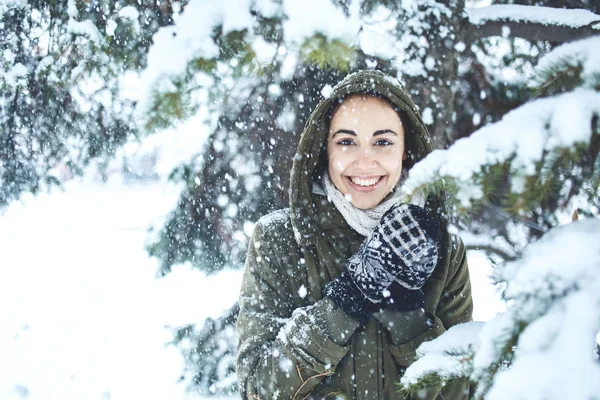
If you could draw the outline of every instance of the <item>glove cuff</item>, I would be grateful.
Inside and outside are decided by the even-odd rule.
[[[425,232],[429,239],[436,243],[440,242],[439,241],[439,225],[438,221],[423,208],[412,204],[408,204],[408,209],[415,220],[419,225]]]
[[[362,294],[352,279],[348,271],[345,268],[339,276],[327,284],[324,290],[324,295],[332,299],[334,303],[352,317],[359,321],[360,325],[365,325],[370,317],[372,312],[368,311],[370,301]]]
[[[425,297],[422,289],[412,290],[406,288],[396,281],[388,288],[390,296],[383,299],[381,309],[387,309],[405,312],[417,310],[423,308]]]

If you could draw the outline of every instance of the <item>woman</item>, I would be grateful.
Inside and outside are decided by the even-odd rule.
[[[424,123],[405,89],[395,80],[378,71],[362,71],[349,76],[335,87],[330,97],[319,104],[307,121],[293,164],[290,187],[290,208],[272,213],[258,221],[249,246],[241,292],[238,325],[239,343],[236,365],[242,397],[246,399],[297,399],[312,398],[395,399],[400,397],[397,384],[405,368],[414,360],[415,350],[422,342],[438,336],[453,325],[472,320],[471,292],[464,247],[459,239],[448,234],[446,229],[443,197],[402,199],[398,189],[411,166],[433,150]],[[432,389],[421,391],[422,398],[462,399],[468,395],[467,386],[447,385],[441,394]]]

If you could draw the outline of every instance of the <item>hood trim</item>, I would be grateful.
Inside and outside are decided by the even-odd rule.
[[[380,71],[374,70],[363,70],[348,75],[334,87],[330,96],[319,103],[307,120],[294,157],[290,180],[289,194],[290,214],[291,222],[296,240],[300,246],[308,246],[313,245],[320,231],[312,190],[312,180],[319,162],[318,158],[327,134],[329,122],[328,115],[332,103],[351,94],[364,93],[374,93],[383,97],[405,112],[411,131],[411,141],[416,162],[422,159],[434,149],[426,127],[415,105],[404,86],[396,79]],[[439,208],[439,202],[445,204],[442,194],[439,199],[438,204],[435,208]]]

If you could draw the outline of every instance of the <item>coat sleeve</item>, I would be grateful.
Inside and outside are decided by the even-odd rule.
[[[454,325],[472,320],[473,302],[472,304],[471,287],[465,249],[460,237],[453,237],[451,243],[452,248],[448,260],[448,273],[441,296],[434,314],[430,316],[429,329],[404,343],[395,342],[390,347],[390,351],[395,360],[402,368],[406,368],[415,360],[416,350],[423,342],[431,340],[441,335],[449,328]],[[461,399],[470,398],[470,388],[467,383],[457,382],[445,386],[440,393],[437,388],[431,388],[423,392],[423,398],[444,398]],[[390,321],[389,315],[386,319],[380,319],[380,321]],[[397,316],[391,320],[398,320]]]
[[[466,255],[466,250],[462,241],[459,237],[453,236],[451,241],[452,251],[449,260],[449,272],[444,289],[435,313],[440,319],[446,329],[457,324],[472,321],[473,306],[471,290],[471,285]]]
[[[472,320],[473,302],[472,304],[471,287],[465,249],[460,237],[452,236],[450,254],[447,261],[448,271],[440,299],[435,310],[429,316],[428,329],[409,340],[402,342],[394,339],[394,346],[390,349],[397,363],[402,367],[407,367],[414,361],[416,350],[423,342],[431,340],[439,336],[452,326]],[[391,312],[392,315],[379,315],[380,322],[389,329],[397,329],[401,324],[401,317],[393,314],[399,312]],[[402,335],[391,334],[392,339]]]
[[[323,378],[334,373],[335,367],[346,354],[349,348],[344,345],[358,326],[357,322],[338,309],[329,298],[325,298],[312,305],[295,308],[291,296],[288,281],[291,277],[282,270],[292,266],[280,265],[286,260],[276,256],[282,253],[282,249],[273,249],[273,234],[266,235],[260,223],[256,227],[249,246],[240,296],[240,312],[237,323],[238,335],[238,346],[236,365],[240,392],[243,399],[304,398],[316,387]],[[338,327],[337,333],[331,330],[332,325]]]

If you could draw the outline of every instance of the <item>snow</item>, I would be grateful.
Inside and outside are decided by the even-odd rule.
[[[56,191],[36,197],[26,196],[22,204],[16,203],[0,214],[0,240],[3,244],[0,265],[3,278],[0,282],[0,302],[5,305],[0,310],[0,399],[105,399],[160,398],[187,399],[198,398],[185,392],[185,383],[177,383],[184,366],[178,349],[165,344],[172,339],[170,326],[202,322],[205,317],[217,317],[236,300],[241,282],[241,271],[229,271],[209,277],[186,266],[178,266],[164,279],[156,279],[157,261],[149,259],[144,248],[147,227],[174,207],[179,191],[160,183],[140,185],[124,185],[118,182],[103,184],[70,181],[65,192]]]
[[[142,74],[141,94],[136,110],[138,120],[143,126],[152,103],[156,96],[176,90],[173,82],[183,75],[192,61],[197,58],[211,59],[219,56],[220,51],[212,38],[214,28],[222,24],[223,35],[236,31],[246,31],[244,39],[251,44],[259,63],[271,63],[276,55],[281,57],[282,66],[280,74],[283,79],[292,79],[298,60],[298,52],[304,41],[318,33],[325,35],[328,40],[340,39],[349,42],[356,41],[360,30],[359,1],[355,0],[351,3],[349,17],[329,0],[306,0],[302,2],[286,0],[280,5],[268,0],[259,1],[255,5],[259,11],[268,17],[282,12],[286,17],[283,22],[284,40],[278,50],[276,45],[254,35],[256,21],[251,12],[252,0],[191,0],[175,21],[174,25],[163,27],[153,37],[153,44],[149,49],[146,68]]]
[[[423,343],[417,350],[417,356],[420,358],[412,364],[406,371],[401,379],[401,383],[405,385],[415,384],[419,378],[428,374],[436,374],[444,378],[451,378],[455,376],[464,376],[470,374],[470,363],[464,361],[464,358],[468,357],[472,354],[477,343],[477,338],[484,323],[479,322],[470,322],[459,324],[452,327],[441,336],[431,341]]]
[[[253,18],[250,12],[250,0],[233,0],[225,2],[218,0],[192,0],[187,5],[184,10],[177,18],[175,24],[161,28],[153,37],[153,44],[148,51],[147,66],[142,75],[142,82],[140,100],[137,107],[139,120],[143,120],[152,99],[152,92],[164,93],[174,90],[172,80],[183,74],[187,69],[189,63],[196,57],[201,57],[208,59],[217,57],[220,51],[218,47],[212,40],[213,29],[221,23],[223,27],[223,35],[235,30],[252,30]]]
[[[179,191],[162,183],[126,185],[115,180],[104,185],[85,182],[68,182],[66,191],[26,198],[23,204],[13,204],[0,218],[0,240],[7,245],[0,258],[4,278],[0,283],[0,302],[14,306],[0,310],[0,350],[6,363],[0,362],[0,399],[21,399],[24,392],[29,399],[78,398],[95,399],[158,398],[191,399],[196,397],[185,393],[185,383],[176,383],[184,366],[178,349],[164,346],[171,338],[171,331],[165,327],[201,322],[205,317],[217,317],[237,299],[241,281],[241,271],[225,271],[210,277],[186,266],[177,266],[163,279],[155,279],[156,261],[148,259],[143,247],[146,240],[146,228],[162,218],[175,204]],[[289,218],[285,210],[262,218],[262,224],[278,223]],[[474,287],[479,287],[476,271],[478,262],[471,265]],[[489,310],[491,305],[478,302],[476,306]],[[306,287],[297,294],[306,295]],[[490,291],[481,286],[482,293]]]
[[[487,234],[474,234],[470,232],[466,231],[461,231],[460,236],[466,246],[473,247],[484,247],[495,248],[511,257],[515,257],[516,255],[513,248],[509,245],[498,238],[493,237]]]
[[[485,49],[475,45],[470,44],[470,50],[476,55],[476,59],[485,66],[485,70],[490,76],[490,81],[495,81],[506,82],[512,85],[528,85],[532,80],[533,72],[533,68],[529,62],[515,60],[507,65],[504,60],[511,58],[516,54],[528,54],[534,57],[539,56],[539,49],[527,40],[516,37],[508,38],[497,36],[486,38],[486,44]],[[468,63],[458,65],[463,72],[465,68],[470,68]]]
[[[13,63],[16,57],[15,53],[10,50],[9,48],[5,49],[2,55],[3,55],[3,58],[6,63],[11,64]]]
[[[122,160],[127,159],[126,165],[131,173],[148,177],[154,175],[160,177],[165,183],[169,174],[183,163],[192,162],[196,156],[203,151],[206,139],[209,135],[209,128],[205,122],[206,117],[205,108],[189,119],[178,126],[158,132],[147,137],[141,142],[132,141],[127,143],[116,152],[115,159],[111,164],[111,169],[120,169],[124,167]]]
[[[509,313],[504,312],[489,321],[481,328],[479,337],[478,349],[473,359],[473,377],[478,378],[485,375],[485,371],[492,367],[496,361],[501,357],[501,348],[503,344],[509,341],[514,331],[513,322]]]
[[[529,246],[521,260],[510,264],[505,269],[505,277],[510,279],[507,288],[507,297],[515,303],[510,309],[513,320],[530,322],[521,335],[512,368],[499,373],[489,394],[489,399],[514,398],[515,393],[529,393],[530,399],[555,398],[594,398],[600,391],[600,366],[594,356],[593,348],[600,323],[600,249],[597,244],[600,236],[600,220],[590,219],[556,228],[539,241]],[[532,379],[525,379],[524,372],[533,370],[538,371]]]
[[[17,63],[12,66],[12,68],[2,77],[7,85],[14,88],[18,86],[23,85],[27,84],[24,78],[27,76],[28,72],[27,68],[21,63]]]
[[[482,25],[490,21],[509,21],[537,23],[544,25],[566,26],[577,28],[586,26],[595,23],[592,27],[600,30],[600,16],[590,11],[581,9],[569,9],[548,7],[517,5],[492,5],[490,6],[466,10],[471,23],[477,25]]]
[[[393,16],[391,11],[387,8],[383,6],[378,6],[373,12],[371,16],[364,16],[362,28],[359,37],[360,48],[366,54],[385,59],[402,58],[404,54],[404,49],[394,34],[396,27],[397,21]]]
[[[498,164],[509,160],[514,170],[523,170],[525,175],[535,174],[535,163],[541,159],[545,151],[551,151],[558,148],[569,147],[576,143],[587,143],[591,138],[591,122],[593,115],[600,113],[600,92],[584,89],[577,89],[572,92],[532,101],[506,114],[499,122],[485,126],[466,138],[460,139],[447,150],[435,150],[411,169],[411,174],[403,186],[403,190],[408,194],[438,177],[451,177],[458,181],[458,190],[457,197],[463,205],[468,206],[470,200],[479,198],[482,194],[473,180],[474,176],[487,165]]]
[[[291,106],[287,105],[277,118],[276,122],[278,127],[279,127],[285,131],[290,132],[293,130],[296,116]]]
[[[285,56],[282,65],[280,69],[280,75],[282,79],[286,80],[290,80],[293,78],[298,61],[298,55],[294,52],[288,52]]]
[[[423,122],[428,125],[432,125],[434,121],[433,116],[433,112],[431,108],[430,107],[426,107],[423,111],[422,116]]]
[[[107,36],[114,36],[117,26],[117,22],[116,21],[112,19],[108,19],[106,25],[105,31]]]
[[[432,0],[422,1],[403,1],[401,5],[403,12],[403,18],[407,19],[400,26],[396,26],[393,30],[397,38],[395,48],[399,48],[400,52],[396,50],[397,56],[391,59],[392,66],[404,74],[414,77],[428,78],[428,71],[434,67],[435,60],[426,56],[430,47],[427,33],[434,26],[438,36],[443,39],[452,34],[444,18],[451,17],[452,11],[445,5]]]
[[[255,0],[255,6],[262,16],[268,18],[272,18],[276,16],[279,10],[280,6],[275,0]]]
[[[456,325],[447,331],[448,333],[436,340],[424,343],[419,348],[418,354],[421,355],[434,352],[444,352],[467,348],[475,339],[476,339],[483,324],[480,322],[470,322],[462,324]]]
[[[327,84],[322,88],[321,93],[321,95],[325,98],[329,98],[331,95],[333,91],[333,87],[329,84]]]
[[[14,9],[21,8],[27,6],[27,1],[25,0],[0,0],[0,18],[2,18],[4,13],[10,10],[10,9]]]
[[[67,13],[70,18],[76,19],[79,15],[76,5],[75,0],[68,0],[67,9]]]
[[[419,76],[426,77],[427,75],[426,71],[424,66],[420,60],[405,60],[407,61],[398,62],[395,64],[402,67],[400,71],[409,76],[415,77]]]
[[[300,2],[296,0],[283,0],[283,7],[288,18],[283,24],[284,35],[287,43],[301,44],[316,33],[321,33],[331,40],[336,39],[341,39],[347,41],[352,41],[356,39],[360,29],[360,23],[359,10],[360,4],[358,0],[352,0],[350,6],[350,17],[346,16],[341,8],[337,7],[329,0],[304,0]]]
[[[97,44],[101,43],[101,36],[98,30],[92,21],[88,20],[82,21],[77,21],[73,18],[70,18],[67,26],[67,30],[72,33],[76,35],[80,35],[84,36],[88,38],[93,42]]]
[[[581,290],[588,285],[594,285],[599,283],[600,275],[600,248],[597,244],[600,237],[600,220],[584,220],[579,222],[559,227],[554,229],[545,235],[543,239],[530,245],[524,255],[520,260],[508,264],[502,271],[501,279],[509,281],[505,295],[508,299],[517,300],[522,306],[517,315],[525,320],[535,317],[539,311],[533,302],[537,304],[541,298],[549,302],[554,298],[571,290],[577,289]]]
[[[302,286],[298,289],[298,293],[299,297],[304,298],[306,297],[307,293],[307,289],[304,285],[300,285]]]
[[[140,33],[139,16],[139,11],[133,6],[126,6],[119,10],[118,15],[121,19],[128,20],[131,25],[136,32]],[[111,36],[112,34],[108,33],[110,29],[114,34],[114,20],[108,20],[107,23],[107,35]],[[109,28],[109,24],[112,25]]]
[[[600,393],[600,367],[594,353],[600,323],[600,248],[597,241],[600,236],[600,220],[589,219],[554,228],[538,241],[526,247],[521,259],[499,267],[501,279],[506,280],[505,299],[509,301],[507,311],[482,324],[468,323],[453,328],[432,342],[422,344],[417,351],[421,358],[408,368],[402,380],[403,384],[413,384],[424,374],[436,372],[443,377],[461,376],[475,381],[491,383],[491,388],[478,387],[479,394],[485,394],[486,399],[524,398],[529,399],[591,399]],[[502,361],[503,348],[516,345],[511,365],[502,369],[489,381],[486,376]]]
[[[567,64],[574,67],[582,67],[581,73],[584,83],[584,87],[593,88],[593,84],[600,73],[600,52],[597,50],[600,49],[600,37],[592,37],[590,38],[581,40],[559,46],[547,54],[541,57],[536,68],[538,72],[550,70],[554,66],[563,64]]]
[[[506,306],[500,299],[500,292],[494,286],[490,276],[493,272],[493,268],[488,259],[483,252],[471,250],[467,254],[474,306],[473,315],[474,322],[457,325],[451,328],[443,335],[429,342],[423,343],[417,350],[419,359],[408,369],[402,380],[403,384],[415,383],[420,376],[429,373],[435,373],[444,377],[449,378],[456,375],[459,369],[467,377],[471,372],[471,363],[464,363],[463,356],[472,356],[478,348],[481,332],[489,326],[481,321],[489,321],[504,314]],[[461,232],[461,237],[465,236],[465,232]],[[481,355],[481,350],[476,354]]]
[[[258,223],[262,227],[267,228],[274,225],[279,225],[288,223],[290,220],[290,211],[288,207],[284,209],[278,210],[270,213],[264,216],[259,219]]]
[[[467,254],[471,284],[473,303],[473,321],[489,321],[498,314],[506,311],[506,305],[501,299],[501,292],[499,288],[495,286],[491,277],[493,273],[494,269],[485,253],[479,251],[469,250]]]
[[[133,6],[127,6],[118,11],[118,15],[122,18],[129,19],[133,21],[137,21],[139,17],[139,11]]]
[[[268,42],[261,37],[257,37],[252,44],[252,49],[254,50],[255,56],[257,60],[260,64],[265,64],[270,65],[274,58],[277,53],[277,48],[276,44]]]

